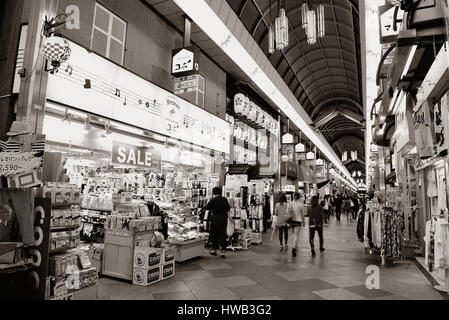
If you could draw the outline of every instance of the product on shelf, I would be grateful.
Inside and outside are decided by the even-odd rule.
[[[60,250],[67,249],[76,248],[80,243],[80,234],[78,230],[71,230],[73,231],[56,232],[52,232],[50,235],[50,251]]]
[[[76,187],[77,186],[69,184],[63,183],[49,183],[43,187],[43,198],[49,198],[52,200],[52,204],[57,204],[55,205],[64,204],[79,204],[81,197],[81,189]]]
[[[81,213],[79,209],[74,206],[70,209],[52,210],[51,217],[51,228],[59,228],[80,227],[81,225]]]

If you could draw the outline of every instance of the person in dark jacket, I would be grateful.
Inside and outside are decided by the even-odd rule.
[[[267,194],[264,195],[263,212],[263,220],[264,228],[263,232],[267,232],[267,231],[269,227],[268,220],[270,220],[272,218],[271,213],[271,209],[270,196]]]
[[[226,258],[225,251],[227,247],[227,230],[228,214],[231,208],[227,199],[222,196],[222,189],[217,187],[213,189],[214,198],[206,205],[205,210],[208,210],[209,212],[211,222],[210,233],[210,240],[212,244],[210,254],[216,256],[217,254],[217,250],[221,249],[221,258]]]
[[[334,203],[336,215],[337,221],[341,221],[342,203],[342,198],[340,194],[339,193],[335,199]]]
[[[310,241],[312,256],[316,255],[314,242],[315,234],[317,231],[320,239],[320,253],[325,251],[324,247],[323,228],[324,218],[323,216],[324,214],[322,206],[319,203],[319,197],[315,195],[312,199],[311,206],[308,210],[309,222],[309,229]]]

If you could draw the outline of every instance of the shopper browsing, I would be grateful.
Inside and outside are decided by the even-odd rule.
[[[292,219],[290,223],[293,229],[294,237],[292,253],[293,257],[297,257],[297,252],[299,249],[300,231],[303,226],[305,222],[305,212],[304,199],[302,195],[297,192],[294,197],[294,201],[292,202],[290,207]]]
[[[227,199],[222,196],[222,189],[217,187],[213,189],[213,194],[214,198],[206,205],[205,210],[208,210],[211,216],[210,238],[212,245],[210,253],[215,256],[217,255],[217,250],[221,249],[221,258],[226,258],[225,251],[227,247],[227,233],[226,233],[228,218],[228,214],[231,208]]]
[[[312,256],[316,255],[314,243],[315,234],[317,231],[320,239],[320,251],[323,252],[325,251],[324,247],[323,228],[323,209],[319,202],[319,198],[320,197],[316,196],[312,198],[311,207],[308,209],[309,223],[310,241]]]
[[[277,221],[276,226],[279,230],[279,237],[281,249],[280,250],[281,252],[285,250],[286,252],[288,249],[288,230],[289,228],[287,223],[288,215],[288,206],[287,199],[285,195],[286,194],[281,194],[279,200],[280,201],[276,204],[275,211],[275,216],[277,216]],[[285,247],[283,240],[285,237]]]

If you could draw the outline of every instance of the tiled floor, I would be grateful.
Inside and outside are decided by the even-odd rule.
[[[102,300],[114,299],[175,300],[337,300],[366,300],[443,299],[414,263],[393,265],[380,268],[380,290],[368,290],[365,284],[369,275],[366,271],[368,266],[381,264],[379,257],[366,254],[361,243],[357,242],[355,221],[347,221],[337,222],[333,219],[330,225],[325,230],[325,239],[326,253],[311,257],[307,238],[309,232],[304,228],[301,233],[301,249],[296,258],[292,257],[291,252],[280,252],[276,236],[270,241],[271,232],[264,235],[264,245],[253,247],[249,250],[229,253],[226,260],[208,256],[206,250],[203,258],[177,265],[175,277],[148,287],[141,287],[106,278],[100,280],[98,294],[98,298]]]

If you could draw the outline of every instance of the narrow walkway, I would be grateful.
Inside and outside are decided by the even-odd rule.
[[[355,221],[347,221],[344,217],[342,223],[337,223],[334,217],[325,231],[325,240],[326,252],[313,258],[309,250],[307,229],[302,229],[302,247],[297,257],[293,258],[290,251],[280,254],[277,233],[271,243],[271,232],[264,234],[264,246],[253,246],[250,250],[229,253],[226,260],[208,256],[206,251],[204,258],[177,265],[175,277],[148,287],[141,287],[105,278],[101,279],[98,293],[99,299],[162,300],[281,300],[360,300],[371,299],[375,300],[414,299],[442,300],[442,296],[434,289],[429,281],[412,261],[407,265],[397,265],[380,268],[380,290],[368,290],[365,285],[367,277],[366,270],[369,265],[380,265],[379,257],[366,254],[361,243],[356,240]]]

